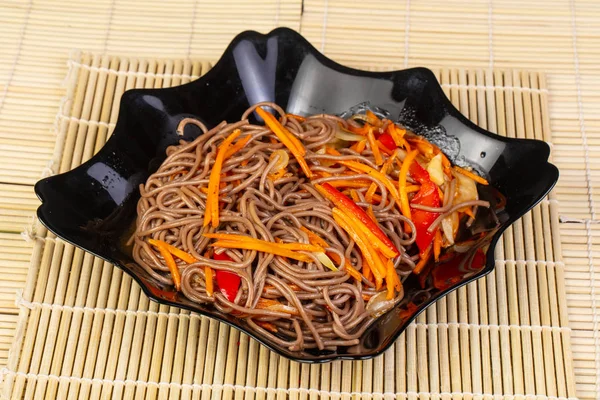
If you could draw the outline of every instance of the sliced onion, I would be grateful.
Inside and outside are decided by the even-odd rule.
[[[335,136],[336,138],[341,140],[354,142],[363,140],[365,137],[348,131],[340,127],[336,130]]]
[[[478,195],[477,186],[476,182],[472,179],[462,174],[457,173],[455,176],[457,180],[457,191],[454,200],[454,204],[462,203],[467,201],[478,200]]]
[[[454,244],[453,231],[453,225],[452,221],[450,217],[443,219],[441,224],[442,226],[442,230],[446,239],[447,243],[450,245]]]
[[[325,253],[321,252],[316,252],[312,253],[315,254],[316,258],[325,266],[336,273],[338,271],[338,269],[333,262]]]
[[[396,299],[388,300],[386,299],[387,293],[386,291],[382,291],[371,297],[366,306],[366,310],[372,315],[370,316],[377,317],[383,314],[391,309],[394,305]]]
[[[278,160],[273,167],[271,171],[276,172],[281,170],[282,169],[286,168],[289,162],[289,157],[288,153],[284,150],[280,149],[273,151],[269,158],[271,162],[276,156],[280,156]]]
[[[442,154],[440,153],[432,158],[429,162],[427,166],[427,170],[429,174],[430,178],[435,184],[439,186],[443,185],[445,181],[444,176],[442,162]]]

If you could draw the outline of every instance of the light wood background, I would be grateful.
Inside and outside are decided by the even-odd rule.
[[[77,88],[77,82],[64,82],[69,68],[78,70],[70,76],[80,77],[81,64],[90,66],[86,80],[97,71],[96,79],[102,79],[102,68],[111,69],[111,57],[105,66],[102,58],[85,60],[72,52],[77,49],[91,53],[168,60],[189,59],[215,61],[231,38],[241,30],[254,29],[265,32],[279,25],[299,30],[324,53],[343,64],[370,69],[385,69],[419,65],[448,70],[447,91],[461,90],[460,75],[454,82],[450,70],[464,67],[464,71],[531,71],[537,78],[526,82],[504,73],[502,79],[467,80],[474,91],[497,100],[498,92],[532,93],[539,101],[539,111],[534,102],[522,104],[523,135],[546,121],[554,159],[562,174],[554,196],[547,205],[550,224],[553,204],[557,205],[555,218],[561,239],[550,246],[560,254],[550,260],[564,272],[556,286],[563,285],[569,330],[556,323],[560,333],[569,333],[572,359],[578,398],[597,398],[600,391],[600,343],[598,289],[600,237],[597,203],[600,163],[595,161],[600,149],[600,118],[597,111],[600,100],[600,5],[595,1],[426,1],[324,1],[320,0],[224,1],[132,1],[116,0],[72,3],[59,0],[29,1],[1,1],[0,8],[0,226],[2,281],[0,285],[0,363],[7,365],[10,347],[20,350],[11,354],[12,363],[18,362],[22,347],[13,344],[15,337],[23,339],[28,324],[18,322],[32,305],[14,302],[35,292],[35,287],[25,287],[27,273],[44,254],[31,218],[38,203],[31,189],[38,178],[77,164],[92,153],[100,139],[81,149],[69,163],[54,148],[64,123],[74,124],[76,134],[83,118],[73,115],[72,103],[60,101],[65,97],[74,101],[78,93],[69,93],[68,88]],[[470,115],[481,125],[499,131],[497,107],[478,110]],[[200,75],[209,64],[172,64],[170,68],[188,69],[188,75]],[[461,393],[466,385],[473,391],[472,373],[465,374],[473,365],[461,364]],[[543,399],[552,397],[552,390],[541,389],[536,375],[532,393]],[[414,377],[418,394],[426,395],[433,383]],[[555,369],[541,368],[547,382],[560,382]],[[390,392],[372,381],[362,387],[376,393]],[[100,136],[109,132],[112,114],[104,125],[97,125]],[[513,383],[529,379],[507,369]],[[90,261],[76,251],[64,260]],[[118,67],[141,71],[140,66],[115,62]],[[84,121],[86,135],[93,112],[91,107]],[[264,382],[268,387],[283,387],[290,382]],[[337,389],[322,385],[321,397]],[[46,336],[34,337],[40,350]],[[510,394],[506,390],[493,388],[492,393]],[[11,369],[6,368],[3,375],[12,380]],[[204,329],[213,332],[215,327],[207,322]],[[16,291],[25,288],[24,296],[18,297]],[[155,62],[155,69],[170,62]],[[98,266],[99,271],[109,271],[109,266]],[[384,368],[376,362],[368,368]],[[547,266],[547,257],[537,264]],[[569,364],[565,366],[567,387]],[[269,397],[280,393],[264,391]],[[533,235],[547,235],[534,230]]]

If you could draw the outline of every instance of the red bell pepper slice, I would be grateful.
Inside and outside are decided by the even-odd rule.
[[[462,281],[466,278],[478,272],[484,267],[486,259],[486,255],[483,249],[479,247],[473,256],[470,252],[460,254],[458,253],[453,253],[451,258],[448,261],[438,264],[432,272],[433,282],[434,287],[440,290],[445,290],[453,286]],[[463,265],[468,257],[472,257],[471,261],[469,265]]]
[[[378,139],[381,144],[387,148],[387,149],[392,150],[396,149],[397,147],[391,135],[387,133],[384,133],[380,135]]]
[[[352,214],[355,217],[373,233],[376,237],[382,241],[384,245],[395,253],[400,254],[398,250],[393,243],[379,227],[368,215],[365,211],[350,199],[327,182],[320,184],[320,186],[324,189],[326,193],[324,193],[334,204],[345,212]]]
[[[240,286],[241,280],[240,276],[234,273],[228,271],[216,270],[215,276],[217,285],[222,294],[230,301],[233,302],[237,295]],[[233,261],[226,253],[216,254],[213,255],[213,259],[219,261]]]
[[[437,185],[430,180],[429,174],[424,168],[420,166],[418,162],[413,162],[410,167],[410,171],[411,177],[417,181],[421,185],[420,189],[412,199],[410,204],[417,204],[432,207],[441,207],[441,200],[439,196]],[[416,230],[416,243],[419,249],[421,255],[423,255],[434,239],[436,229],[432,233],[427,230],[440,214],[411,208],[411,219],[415,226]]]

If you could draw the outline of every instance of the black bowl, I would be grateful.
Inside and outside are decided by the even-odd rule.
[[[341,66],[321,54],[300,35],[290,29],[277,29],[265,35],[250,31],[241,33],[231,43],[218,63],[203,77],[186,85],[165,89],[138,89],[128,91],[122,95],[119,118],[112,137],[92,159],[69,172],[41,180],[34,187],[43,204],[38,208],[38,217],[47,228],[61,238],[121,268],[135,279],[150,298],[160,303],[187,309],[218,319],[245,332],[276,352],[291,359],[308,362],[323,362],[338,359],[363,359],[373,357],[387,349],[417,315],[437,299],[451,291],[490,272],[494,267],[494,247],[503,231],[540,201],[554,185],[558,177],[558,169],[548,162],[549,148],[545,142],[500,137],[476,126],[459,113],[445,96],[433,73],[424,68],[378,73],[361,71]],[[363,102],[388,111],[390,118],[397,120],[441,146],[453,162],[476,167],[504,197],[488,187],[480,189],[480,196],[494,203],[493,212],[481,212],[466,239],[468,244],[441,264],[431,265],[421,277],[411,277],[405,283],[405,297],[395,308],[379,318],[363,336],[360,345],[332,352],[292,352],[273,343],[248,327],[244,321],[190,301],[170,288],[156,282],[134,262],[124,242],[133,227],[139,186],[163,162],[166,147],[177,142],[176,126],[183,117],[194,115],[210,127],[224,120],[235,121],[249,105],[262,101],[274,101],[292,113],[305,115],[319,113],[339,114]],[[186,129],[186,137],[191,140],[198,132]]]

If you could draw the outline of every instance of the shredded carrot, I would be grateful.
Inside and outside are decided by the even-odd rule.
[[[444,172],[447,176],[451,178],[452,177],[451,170],[451,164],[449,160],[444,153],[440,151],[440,152],[442,155],[442,163]]]
[[[419,185],[409,185],[408,187],[407,185],[405,189],[406,193],[411,193],[419,191],[421,186]]]
[[[371,203],[373,202],[373,194],[374,196],[376,189],[377,191],[377,185],[373,183],[371,183],[371,184],[365,195],[365,198],[366,202]]]
[[[281,169],[274,173],[268,174],[267,178],[272,181],[276,181],[282,178],[286,173],[287,172],[285,168],[281,168]]]
[[[368,302],[371,298],[373,296],[363,293],[362,296],[363,300]]]
[[[373,282],[374,277],[372,276],[371,269],[368,264],[369,263],[363,262],[362,267],[362,273],[363,275],[368,281]]]
[[[390,168],[393,162],[396,158],[398,154],[398,150],[392,151],[388,159],[384,163],[380,171],[383,174],[387,175]],[[366,202],[372,203],[373,197],[377,189],[377,185],[373,182],[370,186],[365,195]]]
[[[381,203],[382,197],[380,195],[376,194],[374,194],[372,200],[371,204]],[[385,205],[388,205],[390,201],[388,197],[388,199]]]
[[[363,172],[377,179],[383,183],[385,187],[389,190],[393,198],[398,202],[400,202],[400,199],[398,191],[394,184],[388,176],[374,169],[369,166],[356,161],[339,161],[338,163],[343,165],[347,167],[356,172]]]
[[[440,187],[438,185],[437,189],[439,198],[442,199],[444,198],[444,193]]]
[[[320,246],[324,248],[329,247],[328,243],[318,235],[307,228],[301,225],[300,229],[307,234],[310,243],[314,245]]]
[[[475,216],[471,208],[470,207],[466,207],[464,210],[464,213],[468,215],[469,217],[474,218],[475,218]]]
[[[181,286],[181,277],[180,272],[173,257],[166,247],[162,246],[158,246],[158,249],[166,264],[170,271],[174,286],[177,291],[179,291]]]
[[[229,241],[236,241],[254,243],[263,243],[272,245],[280,247],[287,250],[299,250],[311,252],[323,252],[323,248],[321,246],[317,246],[303,243],[274,243],[242,235],[232,234],[206,233],[203,236],[208,238]]]
[[[390,300],[394,298],[394,293],[397,276],[397,273],[394,267],[393,260],[389,259],[386,264],[386,283],[387,291],[386,300]]]
[[[301,142],[270,113],[266,111],[261,107],[257,107],[255,110],[259,116],[263,119],[268,128],[272,130],[278,138],[288,149],[296,151],[299,154],[303,156],[305,155],[305,149]]]
[[[173,255],[189,264],[199,261],[188,253],[182,250],[163,241],[157,240],[151,238],[148,239],[148,243],[154,246],[159,249],[162,245],[165,249]]]
[[[367,110],[365,114],[366,114],[367,119],[368,123],[372,125],[377,127],[381,126],[382,122],[371,110]]]
[[[347,273],[357,281],[360,282],[362,281],[362,276],[358,270],[357,270],[353,267],[351,265],[347,260],[345,264],[344,263],[344,268]]]
[[[340,209],[336,207],[332,211],[334,220],[348,233],[358,246],[366,261],[370,266],[371,272],[374,274],[376,282],[376,288],[379,289],[385,276],[385,268],[378,253],[371,245],[368,239],[360,229],[356,227],[354,221]]]
[[[304,122],[306,119],[307,118],[294,114],[288,113],[287,112],[286,117],[295,119],[296,120],[300,122]]]
[[[363,188],[371,186],[372,181],[362,180],[359,179],[355,180],[340,179],[338,180],[327,181],[330,185],[336,188],[342,187],[351,188]]]
[[[476,182],[481,184],[484,185],[489,185],[489,182],[485,179],[468,170],[462,168],[457,166],[454,166],[455,171],[470,178]]]
[[[329,155],[331,155],[338,156],[342,154],[337,150],[334,148],[329,146],[325,146],[325,153]]]
[[[374,222],[377,224],[378,222],[375,215],[374,214],[373,209],[371,205],[369,205],[366,212],[373,221]]]
[[[439,261],[439,257],[441,252],[442,242],[442,235],[440,229],[437,229],[434,238],[433,245],[434,259],[437,263]]]
[[[219,210],[218,197],[220,182],[221,169],[226,155],[231,144],[242,132],[238,129],[229,135],[219,146],[217,150],[217,155],[214,162],[210,176],[209,181],[207,198],[204,219],[204,226],[208,226],[212,222],[212,227],[217,227],[219,223]]]
[[[355,189],[351,189],[350,192],[350,196],[354,202],[360,202],[360,198],[359,198],[358,194]]]
[[[246,145],[251,138],[251,136],[249,135],[242,138],[230,147],[226,154],[224,158],[227,159],[240,150]]]
[[[412,143],[420,152],[422,154],[428,159],[432,158],[434,155],[434,147],[428,142],[424,140],[418,139],[414,140],[411,140]]]
[[[362,153],[365,149],[367,141],[368,140],[364,139],[357,142],[353,145],[350,148],[350,149],[355,151],[360,154],[362,154]]]
[[[330,247],[328,243],[323,239],[319,236],[305,227],[301,225],[300,229],[308,235],[309,241],[311,244],[323,247],[324,248]],[[350,265],[350,263],[346,260],[344,267],[347,273],[352,277],[358,281],[362,281],[362,277],[360,273]],[[332,252],[325,253],[336,263],[341,266],[341,260],[340,256],[336,253]]]
[[[304,158],[306,151],[300,140],[298,139],[288,130],[271,114],[260,107],[256,107],[256,111],[263,119],[268,127],[273,131],[278,138],[290,151],[296,159],[304,173],[308,178],[312,178],[313,175]]]
[[[310,262],[313,260],[306,255],[295,251],[286,246],[290,244],[279,244],[256,239],[250,241],[244,240],[227,240],[221,239],[212,244],[213,247],[230,248],[253,250],[277,255],[294,259],[299,261]],[[310,246],[311,250],[312,252],[318,246],[304,245],[305,246]],[[323,251],[320,247],[318,251]]]
[[[431,254],[432,246],[429,246],[421,257],[420,261],[417,264],[413,270],[414,275],[415,274],[419,274],[427,264],[430,258]]]
[[[256,324],[264,329],[273,333],[277,333],[278,332],[278,328],[273,324],[269,322],[265,321],[255,321]]]
[[[206,291],[208,295],[212,297],[214,292],[213,273],[213,269],[208,266],[204,266],[205,277]]]
[[[392,258],[398,255],[398,253],[393,251],[387,246],[375,234],[352,213],[345,213],[345,214],[351,222],[351,226],[356,230],[362,233],[365,238],[367,239],[369,244],[375,249],[382,253],[386,258]]]
[[[418,154],[418,150],[413,150],[407,154],[401,166],[399,174],[399,184],[400,206],[401,211],[404,216],[410,219],[411,217],[411,212],[407,194],[406,187],[407,177],[410,165]]]
[[[375,164],[380,166],[383,162],[383,158],[382,158],[380,150],[376,140],[374,136],[373,129],[369,129],[367,136],[368,141],[375,160]]]

